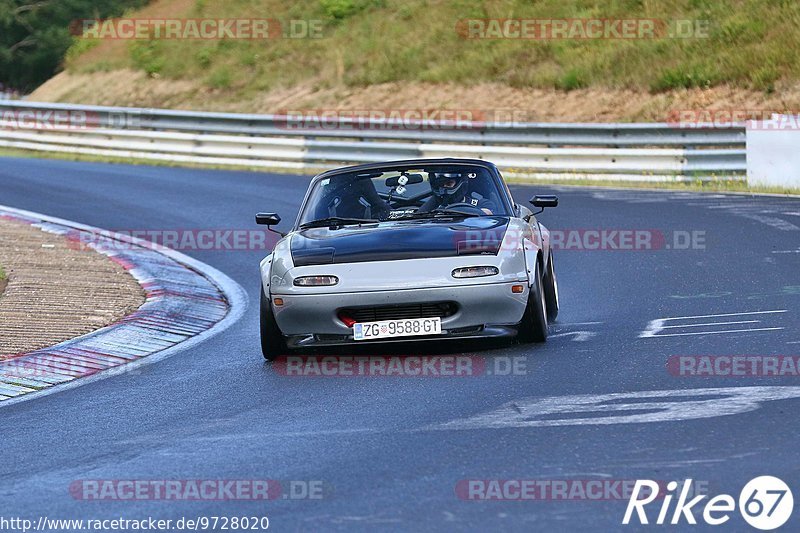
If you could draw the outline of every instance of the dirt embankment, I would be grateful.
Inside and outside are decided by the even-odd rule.
[[[472,86],[415,82],[388,83],[364,87],[320,88],[313,84],[252,94],[240,94],[233,91],[214,90],[192,81],[148,77],[145,73],[130,69],[86,74],[61,73],[36,90],[29,99],[34,101],[69,102],[88,104],[254,113],[274,113],[305,110],[313,111],[328,110],[352,111],[459,110],[474,114],[478,118],[493,118],[521,121],[570,122],[665,122],[677,111],[700,110],[797,111],[800,107],[800,87],[784,87],[773,94],[727,87],[679,90],[654,94],[643,91],[616,89],[579,89],[571,91],[514,88],[506,85],[487,83]]]
[[[145,295],[140,285],[124,268],[108,258],[90,249],[77,249],[64,237],[46,232],[29,224],[16,221],[0,219],[0,261],[8,277],[7,286],[0,296],[0,359],[46,347],[93,331],[117,321],[139,308],[144,303]]]

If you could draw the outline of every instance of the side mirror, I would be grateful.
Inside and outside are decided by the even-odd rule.
[[[281,218],[278,214],[274,213],[258,213],[255,218],[256,224],[261,225],[265,225],[270,226],[280,224]]]
[[[543,209],[550,207],[558,207],[558,197],[551,195],[543,195],[541,196],[537,195],[532,198],[529,202],[535,207]]]
[[[268,226],[267,230],[282,236],[280,237],[284,237],[287,235],[284,233],[273,229],[270,227],[280,223],[281,218],[278,214],[274,213],[258,213],[255,218],[256,224]]]

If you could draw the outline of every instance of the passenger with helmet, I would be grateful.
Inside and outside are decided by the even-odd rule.
[[[475,174],[464,172],[431,172],[429,174],[429,182],[433,195],[419,208],[418,212],[429,212],[441,208],[445,208],[454,204],[467,204],[481,210],[485,215],[493,215],[497,210],[494,202],[475,191],[471,191],[470,180],[476,178]]]

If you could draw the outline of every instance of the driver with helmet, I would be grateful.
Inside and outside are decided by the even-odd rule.
[[[496,211],[495,203],[476,192],[471,192],[469,182],[471,177],[476,177],[472,174],[459,172],[430,172],[429,181],[433,195],[419,208],[418,212],[429,212],[441,208],[446,208],[455,204],[467,204],[481,210],[484,214],[491,215]]]

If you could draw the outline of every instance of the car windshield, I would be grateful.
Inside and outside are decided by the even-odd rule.
[[[496,177],[486,168],[472,165],[434,165],[418,168],[406,168],[372,169],[368,171],[340,174],[314,181],[299,220],[300,227],[332,225],[361,224],[387,220],[421,218],[483,216],[508,216],[507,208],[502,196],[502,189]]]

